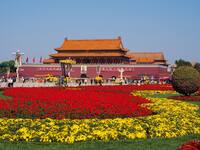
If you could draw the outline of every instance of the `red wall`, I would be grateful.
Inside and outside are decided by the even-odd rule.
[[[123,68],[125,69],[123,76],[130,78],[141,78],[139,77],[143,74],[144,75],[154,76],[156,78],[169,76],[169,74],[167,71],[167,67],[157,65],[152,66],[148,65],[137,66],[127,65],[125,66],[121,65],[112,66],[106,65],[101,67],[101,71],[100,74],[105,78],[110,78],[113,76],[120,77],[120,73],[118,70],[118,69]],[[23,65],[25,66],[21,66],[19,70],[20,77],[36,77],[44,75],[51,74],[55,76],[60,76],[61,74],[61,70],[60,66],[56,66],[34,65]],[[70,74],[71,77],[79,78],[81,74],[81,70],[80,66],[74,66],[71,71]],[[97,75],[96,66],[91,66],[87,67],[87,73],[86,73],[88,77],[93,78]]]

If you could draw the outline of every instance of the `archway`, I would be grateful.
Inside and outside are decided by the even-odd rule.
[[[87,75],[86,74],[82,74],[81,73],[80,78],[87,78]]]
[[[116,76],[112,76],[112,78],[111,76],[112,80],[116,80]]]

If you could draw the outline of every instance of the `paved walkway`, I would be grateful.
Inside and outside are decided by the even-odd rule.
[[[53,87],[58,86],[54,83],[49,82],[43,83],[32,82],[20,83],[22,82],[16,83],[16,81],[13,85],[13,87]],[[4,88],[8,87],[8,83],[4,82],[0,82],[0,88]],[[80,85],[77,83],[68,83],[67,86],[72,87],[76,87]],[[108,83],[104,83],[101,85],[118,85],[120,84]],[[82,84],[79,86],[91,86],[91,84],[89,83],[87,84]],[[95,84],[92,84],[92,86],[95,86]],[[99,84],[96,84],[96,86],[99,86]]]

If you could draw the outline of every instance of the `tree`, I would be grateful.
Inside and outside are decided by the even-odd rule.
[[[200,74],[200,63],[196,63],[194,66],[194,67]]]
[[[184,59],[178,59],[180,60],[176,60],[175,63],[177,67],[177,68],[181,66],[192,66],[192,64],[188,61],[182,60]]]
[[[0,73],[6,73],[8,70],[9,68],[10,72],[15,72],[16,70],[15,65],[15,61],[13,60],[9,60],[11,61],[5,61],[1,63],[0,64]]]
[[[180,66],[180,67],[176,69],[173,73],[172,78],[172,85],[175,91],[177,91],[177,92],[188,96],[189,95],[196,92],[199,89],[200,85],[200,75],[198,71],[192,67],[188,66]]]

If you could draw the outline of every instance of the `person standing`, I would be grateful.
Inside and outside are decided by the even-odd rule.
[[[8,87],[13,87],[13,80],[14,79],[10,78],[8,80]]]
[[[93,83],[93,79],[91,77],[91,86]]]
[[[87,83],[87,79],[84,79],[84,83],[86,86]]]

